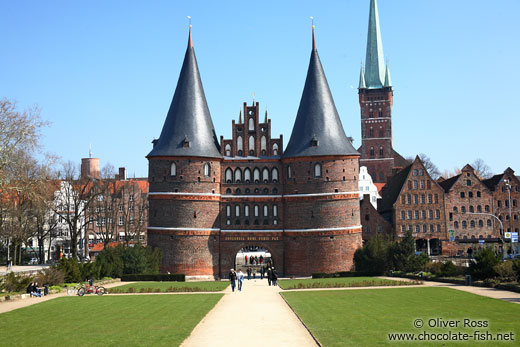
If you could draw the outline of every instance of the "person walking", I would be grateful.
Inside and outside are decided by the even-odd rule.
[[[250,280],[251,278],[251,269],[249,268],[247,268],[247,279]]]
[[[267,275],[268,285],[271,286],[271,277],[272,271],[271,273],[271,269],[270,266],[267,270]]]
[[[240,291],[242,290],[242,286],[244,278],[244,275],[242,271],[240,269],[239,271],[236,276],[237,276],[238,284],[238,291]]]
[[[233,293],[235,289],[237,276],[234,270],[235,269],[230,269],[229,278],[231,285],[231,286]]]
[[[263,265],[260,270],[260,275],[262,280],[264,277],[265,272],[265,268]]]
[[[274,267],[273,267],[271,271],[271,279],[273,286],[276,286],[277,284],[277,273]]]

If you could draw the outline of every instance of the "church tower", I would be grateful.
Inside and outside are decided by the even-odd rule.
[[[362,146],[357,150],[361,153],[360,166],[366,166],[374,182],[384,183],[398,170],[408,164],[393,148],[392,139],[392,116],[393,92],[388,64],[384,64],[384,59],[377,4],[377,0],[370,0],[370,8],[365,66],[361,66],[359,86],[359,100],[361,111]]]

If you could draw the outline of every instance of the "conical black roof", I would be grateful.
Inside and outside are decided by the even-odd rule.
[[[200,76],[197,62],[192,42],[190,29],[189,41],[176,89],[160,137],[155,143],[153,148],[147,157],[160,156],[189,156],[221,158],[220,149],[205,96]]]
[[[306,81],[295,122],[289,142],[283,154],[283,158],[294,157],[318,156],[327,155],[359,155],[346,136],[336,108],[332,97],[324,71],[319,58],[314,39],[314,30],[313,32],[313,46]]]

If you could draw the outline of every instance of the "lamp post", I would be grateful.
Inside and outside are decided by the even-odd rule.
[[[510,244],[511,258],[513,258],[514,254],[513,241],[512,232],[511,221],[512,223],[511,216],[511,185],[509,181],[510,180],[504,179],[503,181],[506,188],[508,192],[508,196],[509,220],[509,230],[508,228],[510,235]]]
[[[505,241],[504,238],[504,230],[502,221],[496,216],[494,214],[486,213],[473,213],[469,212],[468,214],[477,215],[481,215],[490,216],[496,219],[500,224],[500,237],[502,240],[504,246],[503,247],[503,259],[506,259]]]

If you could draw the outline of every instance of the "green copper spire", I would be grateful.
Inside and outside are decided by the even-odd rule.
[[[380,31],[377,4],[377,0],[370,0],[370,9],[368,30],[365,72],[365,82],[367,88],[382,88],[385,77],[385,68],[383,50],[381,35]]]
[[[361,66],[360,73],[359,87],[357,88],[362,89],[366,88],[365,79],[364,71],[363,66]]]
[[[389,65],[387,63],[386,65],[385,78],[384,87],[391,87],[391,81],[389,69]]]

